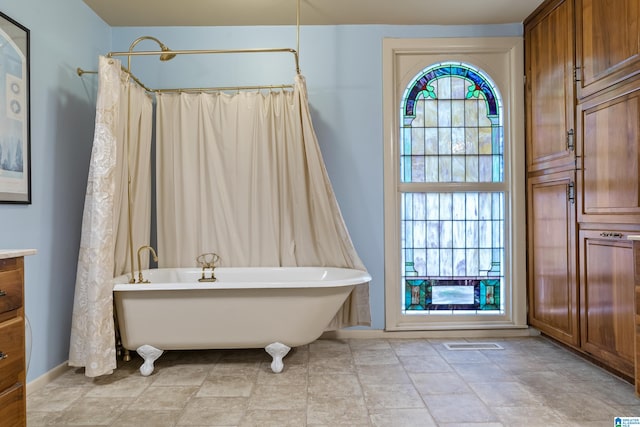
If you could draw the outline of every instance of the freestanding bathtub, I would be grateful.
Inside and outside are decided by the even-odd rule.
[[[284,366],[282,360],[291,348],[307,344],[317,339],[335,315],[355,285],[371,281],[370,275],[363,271],[344,268],[322,267],[226,268],[215,268],[216,282],[199,282],[204,270],[197,268],[153,269],[143,271],[143,277],[151,283],[128,283],[130,276],[122,276],[114,279],[114,298],[122,345],[126,350],[136,350],[144,360],[139,372],[146,377],[153,372],[155,360],[166,350],[264,348],[273,358],[271,367],[274,372],[281,372]]]

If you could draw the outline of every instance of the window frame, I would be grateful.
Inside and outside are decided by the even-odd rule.
[[[413,330],[526,328],[526,222],[524,158],[524,61],[522,37],[491,37],[485,38],[383,39],[384,166],[385,254],[385,330],[394,331]],[[488,73],[502,94],[503,112],[505,174],[502,189],[505,194],[505,292],[505,312],[501,315],[419,315],[402,313],[401,294],[404,290],[401,248],[401,194],[408,191],[419,192],[438,191],[464,191],[468,183],[403,183],[400,179],[399,121],[401,100],[407,86],[417,74],[433,63],[449,61],[467,62],[478,66]],[[474,183],[474,192],[479,189],[496,190],[496,183]]]

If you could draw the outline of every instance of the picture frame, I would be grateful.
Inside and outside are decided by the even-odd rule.
[[[0,203],[31,204],[30,95],[30,66],[29,62],[30,38],[30,30],[0,11]]]

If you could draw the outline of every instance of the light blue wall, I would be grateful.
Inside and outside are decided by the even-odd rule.
[[[0,0],[0,10],[31,30],[31,57],[32,205],[0,205],[0,248],[36,248],[39,254],[26,258],[26,311],[33,329],[33,346],[28,381],[39,377],[67,359],[81,220],[93,130],[97,83],[95,75],[76,76],[76,67],[96,70],[98,55],[111,51],[126,51],[133,40],[142,35],[154,35],[174,49],[211,49],[273,47],[295,47],[295,27],[145,28],[110,28],[80,0]],[[331,181],[356,248],[373,277],[371,292],[373,328],[384,329],[384,306],[382,78],[382,39],[386,37],[473,37],[522,35],[522,24],[497,26],[320,26],[302,27],[300,45],[302,73],[307,80],[312,116]],[[164,65],[150,58],[134,58],[133,72],[150,87],[175,86],[291,83],[294,73],[292,58],[285,55],[275,57],[258,54],[247,57],[180,57]],[[154,49],[153,45],[143,41],[136,50]]]
[[[300,68],[307,81],[312,118],[329,175],[344,218],[357,251],[373,277],[370,290],[373,329],[384,329],[384,261],[382,45],[383,38],[484,37],[497,36],[522,36],[522,24],[488,26],[302,26],[300,34]],[[180,56],[170,62],[162,63],[157,58],[137,57],[132,60],[132,71],[149,87],[201,87],[236,84],[241,85],[291,83],[294,75],[293,59],[283,54],[265,57],[263,53],[248,55]],[[141,35],[154,35],[172,49],[210,49],[296,47],[296,27],[151,28],[113,28],[113,49],[119,51],[127,51],[131,42]],[[156,50],[156,44],[144,41],[134,50]]]
[[[76,68],[95,69],[98,54],[111,49],[111,29],[80,0],[0,0],[0,11],[30,29],[31,43],[31,128],[32,205],[14,205],[0,204],[0,249],[35,248],[38,255],[25,257],[26,311],[33,330],[33,349],[28,375],[28,382],[67,360],[77,258],[80,236],[80,228],[93,130],[97,79],[93,76],[77,77]]]

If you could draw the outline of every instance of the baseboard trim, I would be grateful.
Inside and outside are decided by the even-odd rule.
[[[27,396],[34,392],[38,391],[57,378],[67,372],[70,368],[67,361],[66,361],[50,370],[39,377],[27,383]]]
[[[518,337],[535,336],[540,335],[540,332],[533,328],[523,328],[521,329],[494,329],[472,330],[442,330],[408,331],[391,331],[371,329],[342,329],[334,331],[325,331],[319,339],[388,339],[392,338],[405,339],[430,339],[453,338],[501,338]]]

